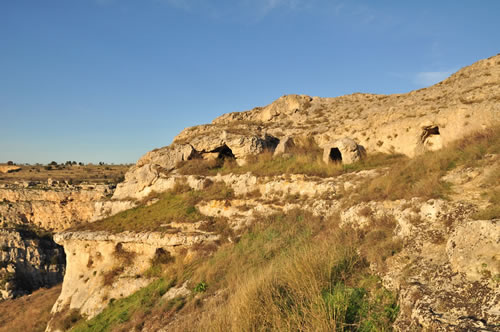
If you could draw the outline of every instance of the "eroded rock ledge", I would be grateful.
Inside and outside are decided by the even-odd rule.
[[[199,230],[202,223],[186,225],[185,231],[172,234],[165,232],[148,232],[140,233],[126,232],[115,234],[104,232],[93,232],[87,231],[58,233],[54,236],[54,240],[65,248],[67,259],[66,273],[61,294],[53,308],[54,313],[76,308],[83,315],[90,318],[101,312],[112,299],[118,299],[129,295],[151,282],[151,278],[145,274],[146,270],[151,267],[151,260],[160,252],[167,252],[173,256],[177,256],[182,251],[189,257],[190,249],[195,245],[207,244],[219,240],[219,235]]]

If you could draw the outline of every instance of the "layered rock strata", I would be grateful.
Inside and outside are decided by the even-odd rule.
[[[63,247],[56,244],[48,237],[42,237],[30,231],[25,230],[5,229],[0,229],[0,300],[3,300],[27,294],[41,287],[50,287],[62,281],[65,269],[65,257]]]

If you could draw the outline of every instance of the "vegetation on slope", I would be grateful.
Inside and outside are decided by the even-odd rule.
[[[21,297],[16,299],[8,300],[0,302],[0,332],[40,332],[45,331],[45,328],[50,318],[50,312],[61,291],[61,286],[60,285],[47,289],[41,289],[34,292],[30,295]]]
[[[267,330],[288,331],[292,330],[311,331],[388,331],[398,312],[395,296],[383,288],[380,281],[370,273],[369,267],[383,270],[386,259],[401,250],[401,243],[392,237],[395,222],[391,218],[383,217],[373,220],[371,230],[359,231],[338,228],[338,218],[316,217],[302,211],[293,211],[286,214],[263,216],[234,243],[225,243],[212,253],[202,252],[202,256],[186,264],[183,256],[153,263],[150,274],[159,278],[154,283],[129,297],[116,301],[92,320],[78,323],[75,331],[131,331],[146,328],[153,330],[166,326],[172,331],[250,331]],[[429,152],[410,160],[396,156],[380,156],[350,167],[354,169],[369,168],[370,163],[386,166],[386,174],[370,181],[367,185],[351,196],[355,201],[411,198],[417,196],[428,198],[446,198],[453,188],[442,179],[447,172],[458,167],[478,167],[498,160],[487,156],[500,153],[500,140],[498,127],[470,136],[437,152]],[[168,193],[154,206],[160,215],[195,222],[199,216],[195,210],[190,218],[187,211],[202,198],[230,198],[232,194],[229,190],[215,187],[206,194],[184,190]],[[492,204],[486,209],[475,214],[479,218],[498,218],[498,167],[484,187],[484,194]],[[246,169],[263,169],[261,175],[269,175],[277,171],[272,166],[276,159],[263,156],[248,165]],[[188,296],[179,296],[167,301],[161,297],[172,287],[178,287],[187,281],[192,293]],[[159,222],[155,218],[155,211],[147,212],[147,207],[140,207],[142,215],[151,227],[157,227]],[[132,221],[138,212],[130,212],[121,219]],[[124,222],[121,227],[132,227]],[[374,217],[368,210],[367,216]]]
[[[371,169],[379,167],[388,166],[407,159],[405,156],[397,154],[389,154],[377,153],[368,155],[364,160],[348,165],[344,165],[340,163],[335,163],[325,164],[322,159],[322,150],[317,147],[314,142],[308,141],[294,147],[286,154],[274,157],[272,152],[266,152],[258,155],[249,160],[247,164],[243,166],[238,166],[234,160],[230,159],[203,160],[195,159],[187,161],[180,165],[178,172],[185,175],[197,174],[200,175],[231,174],[244,174],[249,172],[257,176],[272,176],[288,174],[303,174],[312,176],[327,177],[337,176],[345,173],[367,169]]]
[[[480,167],[487,159],[488,155],[500,153],[500,128],[494,127],[487,130],[473,134],[438,151],[428,152],[417,157],[393,164],[385,175],[374,179],[366,186],[359,191],[359,198],[365,201],[407,199],[414,197],[435,198],[445,198],[452,190],[451,185],[442,179],[447,172],[457,167]],[[498,191],[498,176],[485,188],[485,195],[491,197],[492,208],[497,210],[491,216],[498,215],[498,202],[499,198]],[[494,174],[498,175],[498,171]]]
[[[124,299],[116,301],[92,320],[80,322],[73,331],[133,331],[144,327],[155,330],[168,324],[168,330],[189,331],[203,330],[208,331],[294,330],[311,331],[379,331],[390,330],[391,323],[397,315],[398,309],[394,295],[385,290],[378,279],[369,273],[368,266],[371,258],[376,256],[369,253],[371,233],[390,234],[394,225],[389,222],[381,223],[369,232],[340,231],[337,218],[327,219],[313,216],[300,210],[291,213],[263,217],[235,243],[226,243],[211,255],[201,257],[187,264],[183,264],[183,257],[162,265],[158,280],[142,290]],[[161,296],[172,286],[183,284],[187,279],[193,292],[190,296],[165,300]],[[378,256],[389,256],[394,253],[393,246],[376,248]],[[360,245],[366,249],[359,254],[357,249]]]
[[[202,200],[213,199],[227,199],[233,197],[233,191],[221,183],[212,183],[207,188],[202,191],[196,191],[192,190],[187,186],[179,184],[172,190],[162,194],[154,193],[144,200],[146,202],[157,201],[150,205],[144,204],[135,208],[124,211],[112,216],[96,222],[79,226],[71,230],[80,230],[103,231],[115,232],[132,231],[162,231],[167,232],[172,231],[168,223],[175,222],[194,222],[202,220],[214,219],[200,214],[195,205]]]

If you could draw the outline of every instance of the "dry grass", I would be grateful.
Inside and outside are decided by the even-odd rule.
[[[234,194],[231,188],[220,182],[212,183],[202,191],[194,191],[187,187],[180,184],[170,191],[162,194],[153,195],[158,198],[158,201],[148,206],[144,205],[121,212],[113,216],[88,224],[78,226],[69,230],[84,230],[117,232],[130,231],[156,231],[171,232],[172,230],[168,225],[172,222],[183,222],[190,223],[205,220],[210,222],[216,219],[204,216],[196,209],[195,205],[203,200],[215,200],[231,199]]]
[[[413,197],[436,198],[445,198],[450,191],[450,185],[441,179],[448,171],[460,165],[468,167],[478,167],[487,154],[500,154],[500,128],[497,127],[473,134],[439,151],[429,152],[411,159],[392,164],[392,166],[385,176],[375,178],[359,191],[359,197],[362,201],[408,199]]]
[[[478,220],[483,219],[491,219],[500,218],[500,165],[498,165],[490,174],[485,180],[483,184],[484,191],[483,193],[484,197],[488,199],[489,205],[476,213],[473,217]],[[495,161],[498,163],[499,158]]]
[[[365,159],[359,162],[348,165],[344,165],[340,163],[335,163],[325,164],[322,159],[322,151],[317,148],[308,148],[298,145],[291,151],[285,155],[274,157],[272,152],[265,152],[250,158],[245,166],[238,166],[236,162],[230,159],[213,161],[206,161],[198,159],[190,160],[182,164],[178,172],[185,175],[191,174],[206,175],[214,175],[218,173],[225,174],[244,174],[249,172],[257,176],[274,176],[288,174],[302,174],[321,177],[333,177],[346,173],[365,169],[369,169],[391,165],[407,158],[402,155],[377,153],[368,155]]]
[[[345,232],[338,228],[338,218],[327,219],[313,216],[303,211],[296,210],[289,213],[263,217],[245,233],[237,243],[225,243],[213,255],[201,257],[188,264],[183,263],[183,257],[177,257],[174,262],[169,261],[163,270],[163,277],[144,289],[127,298],[115,302],[94,319],[80,324],[76,331],[131,331],[146,327],[150,330],[156,330],[171,322],[167,330],[178,331],[271,331],[298,331],[388,330],[398,311],[394,296],[384,289],[378,279],[369,274],[367,262],[356,250],[372,232],[361,235],[355,232]],[[162,301],[161,296],[170,287],[181,284],[190,279],[189,288],[199,290],[186,298],[176,298],[170,301]],[[386,230],[389,223],[381,222]],[[212,300],[219,298],[216,306]]]
[[[54,180],[63,182],[66,181],[73,184],[78,184],[83,182],[96,183],[107,183],[111,184],[121,182],[130,165],[95,165],[77,166],[62,165],[50,166],[34,165],[27,166],[25,165],[20,165],[21,171],[10,173],[0,173],[0,183],[11,183],[14,181],[36,181],[45,182],[50,178]]]
[[[61,286],[60,285],[47,289],[41,289],[34,292],[30,295],[24,296],[16,299],[0,302],[0,332],[40,332],[45,331],[45,328],[50,318],[50,310],[57,299],[61,291]]]

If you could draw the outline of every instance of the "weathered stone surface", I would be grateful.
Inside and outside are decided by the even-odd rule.
[[[355,141],[351,139],[346,137],[335,141],[331,143],[324,145],[323,150],[323,161],[326,163],[330,163],[336,161],[340,161],[344,164],[350,164],[360,160],[364,155],[365,152],[363,147],[360,147]]]
[[[311,137],[320,145],[349,135],[369,152],[401,153],[411,157],[427,149],[434,150],[475,131],[500,123],[500,82],[500,55],[477,62],[460,70],[442,82],[433,86],[403,94],[381,95],[357,93],[333,98],[326,98],[290,95],[279,98],[269,105],[242,112],[235,112],[223,115],[216,119],[211,124],[188,128],[178,135],[174,141],[190,142],[200,135],[217,135],[226,129],[239,133],[264,130],[269,134],[279,138],[287,136],[304,136]],[[440,132],[428,136],[422,139],[429,128],[435,128]]]
[[[446,249],[450,261],[451,267],[454,272],[464,273],[467,278],[472,281],[478,281],[484,278],[491,278],[500,277],[500,220],[475,220],[459,225],[448,239]]]
[[[102,217],[96,212],[98,203],[107,200],[107,196],[111,195],[113,191],[112,186],[107,185],[63,186],[55,187],[51,186],[29,187],[12,185],[8,187],[0,188],[0,224],[6,224],[11,225],[28,223],[46,230],[60,231],[73,225],[79,223],[92,221]]]
[[[118,184],[113,196],[117,200],[125,200],[130,198],[145,197],[152,191],[149,187],[153,186],[158,179],[176,167],[178,163],[188,160],[195,156],[196,152],[190,144],[173,144],[172,145],[151,151],[147,153],[139,159],[136,165],[132,166],[126,174],[124,182]]]
[[[168,171],[174,168],[180,162],[185,161],[190,159],[195,155],[195,151],[191,145],[187,144],[172,144],[172,145],[151,151],[147,153],[142,157],[138,161],[135,166],[138,168],[148,164],[153,165],[157,165],[167,170]]]
[[[295,146],[294,142],[292,138],[287,136],[287,137],[282,138],[279,143],[274,152],[274,156],[282,155],[283,154],[289,152],[291,148]]]
[[[63,248],[55,243],[49,238],[41,238],[34,233],[25,230],[7,229],[0,228],[0,301],[11,298],[27,294],[41,287],[50,287],[62,281],[65,269],[65,257]]]
[[[58,233],[54,237],[55,241],[64,246],[67,257],[66,272],[61,293],[52,310],[53,313],[62,311],[67,308],[76,309],[90,318],[96,315],[103,310],[112,298],[117,299],[125,297],[148,284],[152,280],[144,276],[144,271],[150,267],[151,261],[158,249],[165,250],[175,257],[180,251],[188,249],[194,245],[216,241],[219,237],[218,235],[198,230],[202,223],[198,223],[185,230],[174,234],[157,232],[136,233],[128,232],[113,234],[105,232],[91,232],[87,231]],[[108,284],[104,283],[106,274],[114,270],[118,271],[116,277]],[[121,256],[117,252],[117,246],[121,246],[119,251],[128,253]],[[52,330],[49,325],[48,331]]]
[[[0,165],[0,173],[8,173],[15,172],[21,170],[21,167],[14,165]]]
[[[422,201],[419,197],[409,200],[363,203],[341,212],[342,224],[348,224],[356,228],[369,229],[377,218],[391,216],[398,223],[393,234],[403,242],[402,251],[387,260],[387,269],[377,272],[382,278],[386,287],[399,293],[400,313],[394,325],[397,331],[427,330],[432,331],[493,330],[500,322],[500,289],[492,274],[498,271],[493,267],[498,251],[498,241],[500,234],[496,221],[471,221],[470,217],[473,211],[472,206],[458,202],[449,202],[441,200]],[[485,262],[490,270],[484,267]]]
[[[254,132],[249,132],[241,131],[240,133],[229,130],[223,130],[219,131],[212,131],[204,133],[202,132],[198,135],[189,138],[189,142],[197,152],[206,153],[220,152],[224,150],[231,153],[237,160],[245,160],[248,156],[256,155],[266,150],[274,150],[279,141],[274,137],[266,134],[262,134],[257,130]],[[174,141],[183,139],[182,134]]]
[[[301,110],[305,109],[309,106],[312,99],[311,97],[304,95],[286,95],[281,97],[273,103],[265,107],[260,111],[259,120],[265,122],[278,118],[282,115],[292,116]]]

